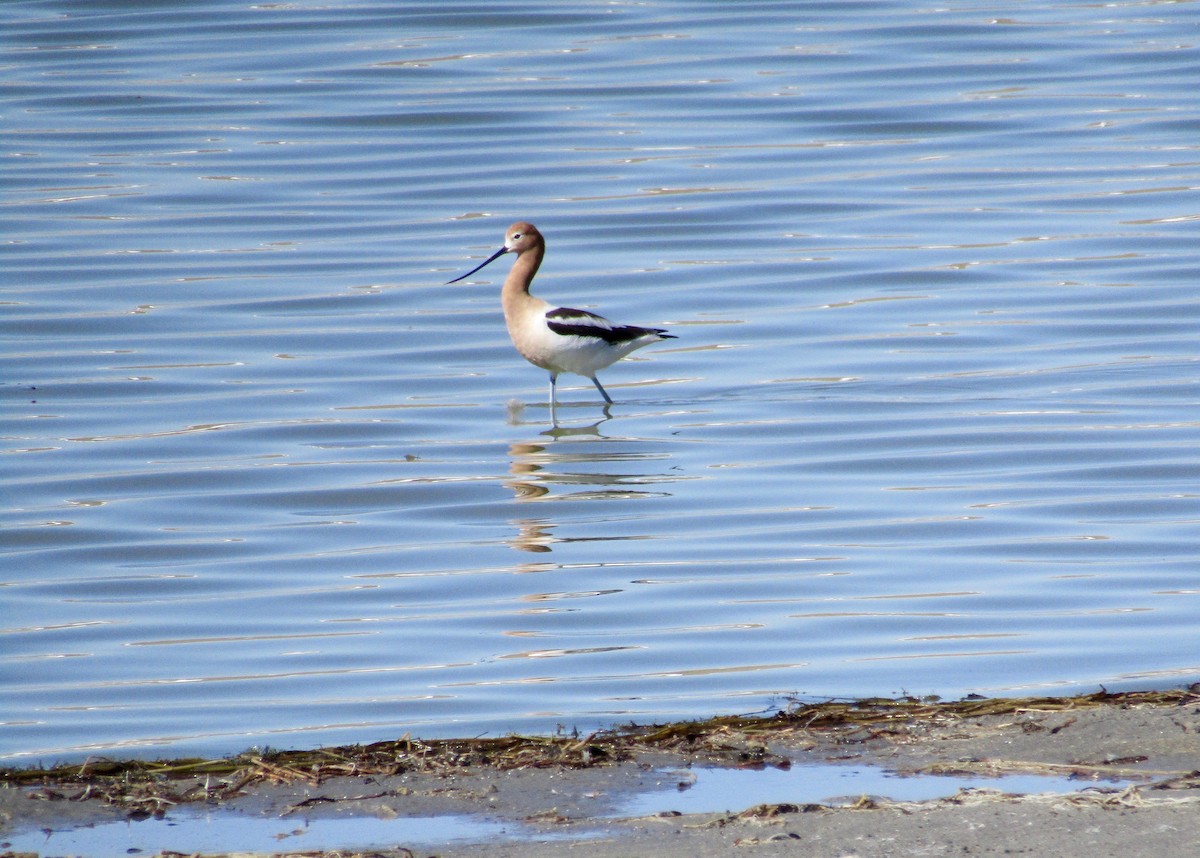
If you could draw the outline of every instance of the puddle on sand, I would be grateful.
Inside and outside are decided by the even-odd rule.
[[[49,856],[84,855],[94,858],[126,858],[137,854],[154,855],[164,852],[286,852],[379,847],[383,845],[438,844],[463,840],[471,841],[518,837],[524,833],[518,825],[509,825],[473,816],[459,815],[382,819],[371,817],[324,818],[317,820],[254,817],[228,812],[193,813],[177,810],[162,819],[115,822],[48,832],[39,830],[2,838],[0,848],[16,853],[29,852]]]
[[[676,792],[655,791],[638,794],[619,807],[614,815],[620,817],[644,816],[669,811],[685,813],[736,812],[764,803],[822,804],[833,805],[853,803],[864,795],[898,801],[922,801],[948,797],[965,788],[985,788],[1017,793],[1032,794],[1049,792],[1067,794],[1095,786],[1120,787],[1128,785],[1128,781],[1091,781],[1062,776],[1014,775],[999,777],[971,777],[940,775],[901,775],[878,767],[832,764],[792,765],[789,769],[733,769],[709,767],[675,770],[663,773],[663,782],[676,781]]]
[[[457,814],[382,819],[369,816],[311,819],[250,816],[227,810],[193,811],[178,808],[162,819],[108,823],[51,831],[37,830],[0,838],[0,849],[46,855],[83,855],[100,858],[169,852],[288,852],[443,844],[456,841],[480,842],[548,837],[517,822]],[[871,765],[813,764],[780,769],[753,770],[706,767],[663,770],[659,781],[662,787],[638,793],[619,803],[605,818],[640,817],[674,810],[682,813],[737,812],[764,803],[848,804],[865,794],[900,801],[918,801],[947,797],[966,787],[984,787],[1018,793],[1072,793],[1092,786],[1123,787],[1128,781],[1095,782],[1059,776],[1017,775],[996,778],[924,775],[904,776]],[[587,836],[576,830],[571,836]]]

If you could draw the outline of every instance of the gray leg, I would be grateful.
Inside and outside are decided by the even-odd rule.
[[[550,396],[549,403],[552,420],[557,426],[556,413],[556,389],[557,373],[551,372],[550,375]]]
[[[609,405],[613,404],[613,400],[607,393],[599,381],[597,377],[593,376],[592,375],[591,380]]]

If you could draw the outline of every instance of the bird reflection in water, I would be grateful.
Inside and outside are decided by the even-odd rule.
[[[558,428],[544,432],[550,439],[512,443],[509,449],[511,478],[503,483],[513,491],[515,500],[522,503],[571,502],[598,500],[638,500],[669,496],[667,492],[642,487],[678,480],[679,476],[662,473],[628,473],[629,462],[660,462],[670,455],[651,450],[652,440],[607,438],[598,433],[598,423],[588,427]],[[553,532],[570,520],[552,514],[553,508],[547,508],[548,515],[515,517],[509,521],[519,532],[507,542],[515,549],[530,552],[550,552],[555,543],[640,538],[636,536],[560,536]],[[611,469],[613,462],[624,465],[622,472],[614,473]]]

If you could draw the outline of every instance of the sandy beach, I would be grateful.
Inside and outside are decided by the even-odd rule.
[[[766,717],[720,718],[698,723],[628,727],[586,737],[514,737],[422,743],[415,740],[228,760],[149,763],[103,761],[42,771],[5,771],[0,792],[0,846],[3,856],[64,853],[12,848],[21,832],[95,825],[110,821],[167,819],[189,806],[303,827],[323,819],[417,820],[466,815],[494,824],[485,836],[377,844],[373,847],[289,851],[284,837],[278,850],[253,854],[302,855],[467,856],[661,856],[665,858],[725,855],[917,856],[1004,855],[1080,856],[1200,854],[1200,688],[1188,690],[1015,700],[922,701],[881,700],[809,705]],[[1068,790],[957,789],[940,798],[914,802],[852,794],[833,802],[796,802],[785,795],[765,801],[731,792],[722,811],[684,812],[696,773],[711,766],[751,773],[798,772],[811,763],[878,766],[909,777],[1021,774],[1074,779]],[[650,796],[651,813],[621,814],[638,797]],[[218,854],[250,854],[232,840]]]

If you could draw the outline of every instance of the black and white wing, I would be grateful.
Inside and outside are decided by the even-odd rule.
[[[574,336],[597,339],[612,345],[627,343],[649,336],[660,338],[672,338],[664,329],[649,328],[627,325],[616,325],[604,317],[587,311],[565,307],[551,310],[546,313],[547,325],[551,331],[562,336]]]

